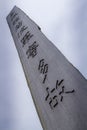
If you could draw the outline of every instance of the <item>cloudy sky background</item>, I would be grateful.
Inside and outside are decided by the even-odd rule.
[[[25,77],[22,68],[12,37],[8,26],[6,21],[6,17],[9,13],[13,7],[15,5],[22,9],[28,16],[32,19],[41,27],[42,31],[59,49],[67,58],[84,76],[87,80],[87,0],[34,0],[0,0],[0,130],[42,130],[35,108],[33,104],[29,89],[28,89]]]

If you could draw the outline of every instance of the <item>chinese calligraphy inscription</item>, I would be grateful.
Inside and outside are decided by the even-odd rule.
[[[51,109],[54,109],[59,103],[63,101],[64,94],[68,94],[73,93],[76,91],[74,89],[69,91],[65,91],[65,86],[63,85],[64,79],[63,79],[60,81],[57,80],[56,82],[56,86],[52,89],[51,88],[51,91],[49,87],[46,88],[47,96],[45,97],[45,101],[47,101],[48,102]]]
[[[47,78],[48,68],[48,64],[46,64],[44,59],[41,59],[39,63],[39,65],[38,69],[40,72],[41,73],[44,75],[44,78],[42,83],[44,84]]]
[[[34,43],[30,46],[28,48],[26,52],[27,57],[29,60],[29,56],[30,57],[34,58],[37,54],[37,47],[39,46],[36,42],[35,40]]]

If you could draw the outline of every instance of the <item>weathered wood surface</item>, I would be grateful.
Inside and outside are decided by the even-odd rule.
[[[82,76],[78,70],[73,67],[61,53],[45,36],[37,25],[21,10],[15,6],[8,16],[7,17],[7,21],[11,31],[17,50],[22,64],[27,81],[30,90],[40,119],[44,130],[87,130],[87,83],[86,79]]]

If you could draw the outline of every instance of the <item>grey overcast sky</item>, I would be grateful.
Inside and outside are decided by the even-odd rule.
[[[87,0],[0,0],[0,54],[0,130],[42,130],[33,102],[30,94],[22,68],[12,37],[8,26],[6,21],[6,17],[9,13],[13,7],[15,5],[22,9],[25,13],[41,27],[42,31],[57,47],[78,70],[83,74],[86,79],[87,77]]]

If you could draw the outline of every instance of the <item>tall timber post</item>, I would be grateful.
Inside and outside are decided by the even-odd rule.
[[[17,50],[20,58],[29,88],[39,117],[43,128],[45,130],[87,130],[87,82],[86,80],[77,69],[73,66],[69,62],[63,55],[46,37],[41,31],[40,27],[29,18],[22,10],[15,6],[7,17],[7,21],[11,31]]]

